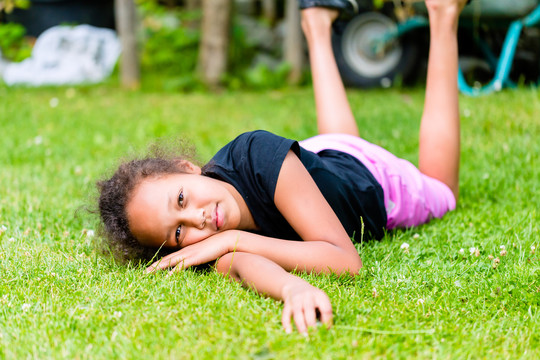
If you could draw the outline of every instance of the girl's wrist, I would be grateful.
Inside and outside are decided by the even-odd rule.
[[[228,253],[232,253],[233,252],[238,251],[238,244],[240,237],[240,231],[236,230],[227,230],[222,233],[223,237],[222,241],[225,243],[226,252]]]
[[[284,302],[289,296],[294,288],[298,286],[311,286],[311,285],[300,278],[293,275],[291,275],[291,277],[286,281],[282,287],[281,292],[281,297]]]

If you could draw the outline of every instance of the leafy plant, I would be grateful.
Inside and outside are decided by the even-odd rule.
[[[275,69],[271,69],[268,65],[260,64],[253,68],[246,71],[245,76],[245,80],[247,85],[253,88],[258,89],[279,88],[284,86],[287,82],[287,78],[291,69],[290,65],[286,63],[283,63]]]
[[[138,0],[137,5],[142,18],[143,32],[143,40],[141,64],[144,71],[167,77],[162,83],[163,88],[170,91],[188,91],[204,89],[204,86],[199,79],[196,71],[198,60],[199,45],[201,37],[200,23],[202,14],[198,11],[189,11],[167,8],[154,0]],[[257,45],[247,41],[247,30],[233,19],[228,59],[228,71],[223,80],[224,85],[231,89],[245,88],[260,89],[276,88],[283,87],[286,83],[290,67],[285,63],[273,68],[263,65],[252,66],[253,60],[257,53]]]
[[[0,24],[0,48],[4,57],[9,60],[18,62],[23,60],[31,55],[32,47],[30,41],[25,38],[26,30],[22,25],[14,23],[8,23],[4,24]]]
[[[10,13],[16,8],[21,8],[25,9],[29,7],[30,5],[30,1],[28,0],[0,0],[0,11],[5,11],[6,13]]]

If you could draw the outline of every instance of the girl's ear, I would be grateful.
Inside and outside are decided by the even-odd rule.
[[[187,160],[180,160],[179,163],[180,168],[186,172],[190,174],[202,175],[201,174],[201,168],[198,166]]]

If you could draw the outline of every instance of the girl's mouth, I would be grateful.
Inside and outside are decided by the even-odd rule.
[[[215,222],[216,230],[219,230],[221,228],[222,224],[222,218],[220,217],[219,208],[217,204],[216,203],[215,212]]]

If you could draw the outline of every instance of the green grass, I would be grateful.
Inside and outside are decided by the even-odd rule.
[[[512,358],[535,359],[540,357],[540,250],[531,254],[531,246],[540,247],[540,164],[540,92],[527,89],[511,90],[481,98],[462,98],[462,150],[461,199],[456,211],[417,229],[391,231],[381,242],[369,241],[357,246],[365,265],[356,279],[327,276],[303,276],[311,283],[327,291],[335,308],[335,326],[329,330],[317,328],[306,338],[298,334],[286,335],[280,325],[281,303],[254,294],[212,272],[187,271],[174,276],[144,276],[140,268],[119,266],[97,255],[84,229],[96,229],[96,216],[79,210],[95,198],[94,182],[114,167],[117,158],[162,136],[189,138],[198,148],[202,161],[240,132],[260,128],[298,139],[315,134],[314,107],[310,88],[256,93],[188,94],[125,92],[112,85],[94,87],[30,89],[0,87],[0,225],[7,228],[0,236],[0,358],[99,358],[244,359],[437,358]],[[352,91],[350,97],[364,137],[416,163],[417,131],[424,96],[421,89]],[[490,254],[500,258],[500,265],[494,269]],[[468,254],[471,247],[479,247],[480,257]],[[411,244],[409,254],[400,249],[403,242]],[[501,245],[506,246],[507,256],[500,257]]]

